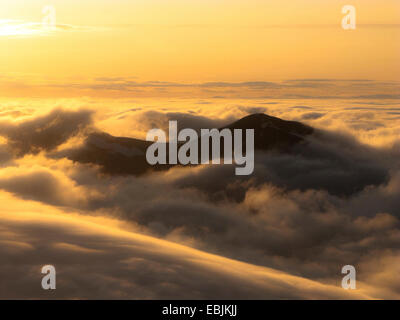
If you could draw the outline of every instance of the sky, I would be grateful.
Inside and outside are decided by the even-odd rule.
[[[1,0],[0,5],[0,18],[4,20],[16,20],[20,22],[5,22],[5,26],[15,23],[40,23],[44,16],[42,9],[45,5],[52,4],[56,10],[57,31],[46,35],[42,31],[32,32],[33,26],[22,26],[26,34],[13,35],[12,30],[0,32],[0,44],[8,48],[0,52],[0,72],[5,76],[16,77],[14,85],[53,83],[71,84],[75,81],[91,83],[98,78],[127,78],[139,81],[162,81],[192,83],[215,81],[235,82],[248,81],[276,81],[311,78],[347,79],[398,80],[399,63],[397,57],[400,51],[398,19],[400,12],[400,4],[395,0],[382,1],[374,0],[352,1],[357,11],[357,30],[345,31],[341,27],[343,1],[288,0],[212,1],[137,1],[102,1],[70,1],[56,0],[50,3],[37,0],[24,1],[18,0],[13,1]],[[39,88],[43,95],[62,95],[62,92],[51,93],[55,89]],[[10,88],[15,96],[19,90]]]
[[[0,201],[0,298],[137,299],[400,299],[399,275],[400,239],[400,169],[399,165],[400,107],[400,2],[396,0],[108,0],[0,0]],[[115,174],[128,162],[126,146],[113,137],[144,139],[149,129],[167,128],[169,121],[176,120],[185,128],[221,128],[255,113],[303,123],[316,129],[292,153],[260,151],[256,158],[254,175],[240,179],[233,175],[231,166],[180,167],[136,176]],[[57,290],[53,295],[40,287],[40,267],[46,264],[54,264],[57,271]],[[357,290],[342,290],[340,268],[349,264],[357,268]],[[344,30],[341,24],[345,4],[356,7],[356,30]],[[46,5],[55,9],[55,24],[49,27],[43,24]],[[95,162],[103,156],[109,160],[104,164]],[[271,121],[263,121],[263,128],[269,128]]]

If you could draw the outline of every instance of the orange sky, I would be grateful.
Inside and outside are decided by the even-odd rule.
[[[396,0],[381,1],[377,0],[328,1],[306,0],[252,0],[248,1],[228,0],[201,1],[163,0],[84,0],[55,0],[51,3],[56,8],[58,29],[50,34],[41,32],[37,25],[27,24],[42,21],[42,7],[50,3],[40,0],[0,0],[0,47],[0,68],[3,95],[62,95],[69,84],[91,84],[95,78],[112,77],[128,78],[137,81],[170,81],[188,83],[215,81],[239,82],[244,81],[273,81],[309,78],[395,80],[399,79],[400,28],[397,24],[400,16],[400,2]],[[340,25],[343,15],[340,8],[347,4],[353,4],[357,10],[357,31],[344,31]],[[48,89],[48,84],[62,85],[63,90]],[[17,36],[14,31],[16,25],[20,27]]]

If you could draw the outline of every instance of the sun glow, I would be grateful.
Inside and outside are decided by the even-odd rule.
[[[43,35],[49,31],[47,26],[43,26],[42,23],[34,22],[26,22],[18,20],[6,20],[2,19],[4,20],[0,20],[0,37],[9,36],[22,36]]]

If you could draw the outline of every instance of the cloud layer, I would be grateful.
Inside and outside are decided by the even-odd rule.
[[[91,220],[84,216],[61,213],[56,210],[35,205],[33,211],[29,202],[24,209],[12,217],[5,211],[0,212],[1,226],[0,230],[1,254],[5,259],[0,268],[0,274],[3,279],[0,292],[0,299],[40,298],[135,299],[263,299],[275,298],[290,299],[312,298],[341,299],[367,299],[370,295],[360,292],[354,293],[345,291],[330,285],[325,285],[299,277],[293,276],[268,268],[251,265],[198,251],[187,247],[124,230],[116,226],[104,226],[105,221]],[[40,271],[44,260],[56,266],[57,276],[57,296],[40,288],[41,276]],[[16,201],[2,193],[1,198],[11,204]],[[8,240],[11,233],[14,240]]]
[[[396,145],[385,148],[364,145],[348,133],[317,130],[305,143],[286,153],[262,152],[257,155],[255,174],[249,177],[235,177],[232,166],[201,166],[194,168],[175,168],[142,176],[102,174],[97,165],[75,163],[63,157],[78,136],[84,136],[92,130],[92,119],[100,127],[106,123],[88,111],[54,110],[48,114],[17,121],[4,120],[0,130],[4,138],[4,158],[0,178],[4,206],[1,212],[0,236],[2,255],[7,258],[0,272],[7,281],[0,286],[0,296],[7,297],[10,287],[15,286],[13,298],[49,297],[40,288],[40,265],[55,264],[60,273],[56,298],[206,298],[210,299],[249,298],[400,298],[400,287],[391,279],[398,276],[398,259],[400,251],[400,172]],[[162,127],[171,119],[180,119],[183,125],[197,128],[220,126],[255,109],[240,106],[231,113],[222,113],[217,117],[178,112],[133,111],[128,113],[130,124],[138,123],[137,130],[144,132],[153,125]],[[340,288],[341,268],[349,263],[357,268],[358,290],[350,293]],[[308,118],[315,122],[332,115],[326,111],[323,116]],[[304,114],[312,112],[307,106],[297,106]],[[112,147],[111,152],[121,152]]]

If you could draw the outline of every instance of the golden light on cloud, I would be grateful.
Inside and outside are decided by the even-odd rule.
[[[0,192],[0,200],[8,206],[15,204],[14,209],[20,208],[11,216],[6,210],[0,209],[0,222],[8,227],[10,232],[14,232],[14,237],[20,241],[7,242],[1,238],[5,236],[0,232],[0,242],[8,246],[11,253],[21,249],[35,251],[41,246],[42,251],[55,249],[62,254],[68,254],[71,260],[71,267],[79,262],[83,254],[87,256],[101,255],[106,256],[113,252],[121,251],[120,261],[109,261],[110,266],[122,266],[126,270],[134,270],[136,265],[148,264],[150,269],[157,266],[158,262],[166,259],[171,261],[170,269],[185,266],[194,270],[190,278],[200,277],[206,279],[214,276],[217,288],[225,286],[224,279],[237,283],[232,289],[237,291],[241,284],[245,283],[250,293],[261,292],[266,296],[276,286],[281,286],[295,295],[300,294],[307,298],[314,298],[321,295],[328,299],[372,299],[367,290],[363,289],[356,292],[348,292],[336,287],[278,271],[270,268],[262,267],[211,254],[178,244],[137,233],[126,227],[122,221],[101,217],[85,216],[71,212],[64,212],[36,203],[27,201],[23,207],[18,200],[6,193]],[[47,242],[39,240],[36,230],[43,230],[47,232],[53,232],[58,235]],[[23,234],[18,229],[28,224],[32,227]],[[134,273],[129,281],[135,281]],[[104,248],[100,248],[102,244],[106,244]],[[144,258],[137,258],[138,254]],[[72,241],[69,244],[63,241]]]

